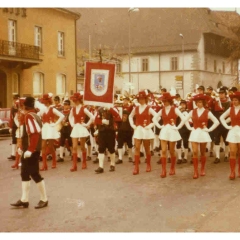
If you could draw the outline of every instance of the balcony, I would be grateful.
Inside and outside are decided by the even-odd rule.
[[[18,67],[20,66],[25,69],[41,63],[42,60],[39,57],[39,47],[37,46],[32,45],[24,44],[2,40],[0,40],[0,63],[1,65],[5,65],[7,67]]]

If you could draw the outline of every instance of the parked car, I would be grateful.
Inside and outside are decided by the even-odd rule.
[[[0,135],[8,135],[10,134],[9,131],[10,114],[11,109],[9,108],[0,108]]]
[[[0,120],[0,135],[9,135],[10,134],[9,131],[9,122],[8,121],[4,121]]]

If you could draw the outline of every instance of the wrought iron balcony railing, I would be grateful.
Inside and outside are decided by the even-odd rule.
[[[0,40],[0,56],[14,57],[21,58],[30,59],[39,60],[39,50],[40,50],[38,46],[31,45],[27,44],[23,44],[15,42]]]

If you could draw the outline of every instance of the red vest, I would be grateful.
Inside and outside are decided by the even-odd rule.
[[[74,121],[75,125],[77,123],[84,123],[85,117],[84,108],[82,105],[78,114],[76,112],[76,107],[73,107],[73,113]]]
[[[237,125],[238,126],[240,126],[240,109],[237,114],[236,116],[234,107],[231,107],[230,111],[231,125],[232,127],[233,125],[233,127]]]
[[[168,116],[166,113],[165,108],[164,106],[162,110],[162,115],[163,125],[167,125],[168,124],[173,125],[171,124],[175,125],[176,123],[177,116],[175,112],[175,106],[171,106]]]
[[[50,107],[48,112],[47,113],[43,113],[42,120],[43,125],[45,123],[53,123],[54,122],[54,118],[55,116],[53,112],[53,108],[51,107]]]
[[[193,125],[194,129],[201,128],[203,128],[208,125],[208,112],[209,112],[206,108],[204,111],[201,115],[202,116],[198,117],[197,110],[198,109],[194,109],[192,113],[192,115]]]
[[[146,107],[145,109],[140,115],[139,111],[139,107],[138,105],[135,109],[136,125],[137,126],[146,126],[150,124],[151,122],[151,118],[150,116],[152,115],[149,115],[149,108],[151,107],[147,106]]]

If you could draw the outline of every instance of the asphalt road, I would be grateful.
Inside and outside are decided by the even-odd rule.
[[[51,169],[41,173],[45,180],[49,204],[47,208],[35,210],[34,206],[39,202],[39,193],[35,183],[31,180],[30,201],[29,209],[15,209],[9,205],[21,198],[21,187],[20,170],[12,170],[10,166],[14,162],[6,160],[11,151],[10,138],[0,138],[0,186],[1,190],[0,207],[0,232],[133,232],[240,232],[240,177],[232,181],[228,179],[230,171],[228,162],[213,164],[214,158],[208,158],[206,166],[206,176],[196,180],[192,179],[193,167],[189,162],[176,166],[176,176],[168,176],[164,179],[160,178],[161,167],[157,163],[158,157],[156,152],[152,160],[152,173],[145,172],[146,165],[141,157],[140,174],[136,176],[132,175],[133,165],[124,157],[124,163],[116,166],[116,172],[109,172],[109,162],[105,161],[105,173],[98,175],[94,171],[98,166],[90,161],[87,162],[88,166],[87,170],[82,170],[78,162],[78,172],[70,172],[71,162],[68,156],[64,163],[58,163],[57,169]],[[166,164],[169,172],[170,164]]]

